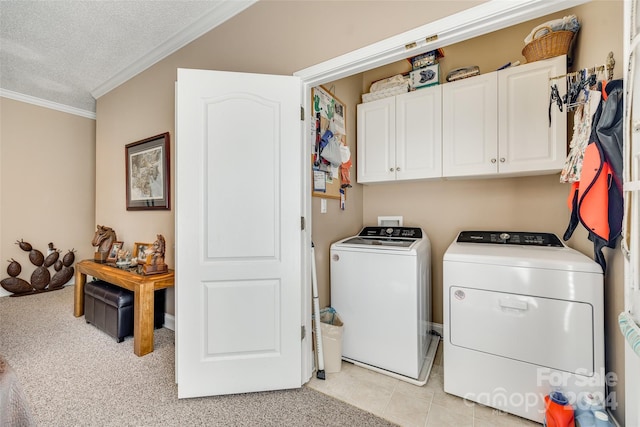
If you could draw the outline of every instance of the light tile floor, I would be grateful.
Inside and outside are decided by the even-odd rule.
[[[426,384],[422,387],[342,361],[341,371],[337,373],[326,373],[326,380],[319,380],[314,375],[307,386],[360,408],[401,426],[414,427],[486,427],[490,426],[505,427],[539,427],[540,424],[481,405],[470,402],[444,392],[443,387],[442,342],[440,341],[429,378]]]

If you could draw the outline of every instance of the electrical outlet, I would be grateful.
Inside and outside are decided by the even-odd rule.
[[[320,212],[322,213],[326,213],[327,211],[327,199],[321,199],[321,205]]]

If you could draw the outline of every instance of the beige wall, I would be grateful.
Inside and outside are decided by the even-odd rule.
[[[363,224],[375,224],[379,215],[404,215],[405,224],[423,227],[432,241],[432,290],[434,322],[442,323],[442,258],[448,246],[462,229],[499,229],[554,232],[561,237],[568,226],[569,216],[566,200],[569,193],[568,185],[559,183],[557,175],[502,179],[471,179],[371,185],[363,186]],[[604,64],[608,53],[612,50],[617,61],[614,78],[622,78],[623,39],[622,31],[623,13],[622,2],[595,1],[573,9],[544,17],[503,30],[444,48],[445,57],[440,62],[442,76],[456,68],[477,64],[483,73],[495,70],[506,62],[519,60],[524,63],[525,59],[521,54],[524,37],[538,24],[573,13],[579,17],[582,26],[574,46],[574,69]],[[618,329],[617,316],[623,309],[624,300],[622,255],[619,248],[615,250],[605,249],[609,264],[605,285],[606,372],[614,372],[621,378],[624,374],[624,341]],[[363,89],[367,91],[372,81],[411,70],[408,61],[403,61],[363,74]],[[581,225],[567,244],[593,258],[593,244],[588,240],[586,231]],[[624,386],[613,388],[619,402],[623,402]],[[624,407],[616,412],[621,420]],[[568,141],[573,133],[569,128]]]
[[[13,258],[22,265],[22,273],[18,276],[28,282],[35,267],[30,262],[27,254],[14,244],[16,240],[23,239],[45,254],[50,241],[65,254],[68,250],[75,249],[76,260],[93,257],[94,248],[90,245],[94,230],[95,159],[95,120],[81,117],[6,98],[0,96],[0,259],[2,263],[2,278],[7,277],[5,260]],[[5,289],[0,289],[0,296],[10,294]]]

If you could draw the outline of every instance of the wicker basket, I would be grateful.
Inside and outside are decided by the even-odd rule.
[[[571,31],[552,31],[550,27],[541,27],[533,34],[533,39],[530,43],[526,44],[522,51],[523,56],[525,57],[528,63],[540,60],[567,54],[573,37],[575,33]],[[548,29],[548,33],[538,38],[535,38],[537,33],[544,29]]]

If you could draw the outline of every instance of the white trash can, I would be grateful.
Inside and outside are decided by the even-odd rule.
[[[325,373],[335,373],[341,371],[343,335],[343,323],[338,315],[333,308],[329,307],[320,310],[320,323],[322,339],[324,366]]]

